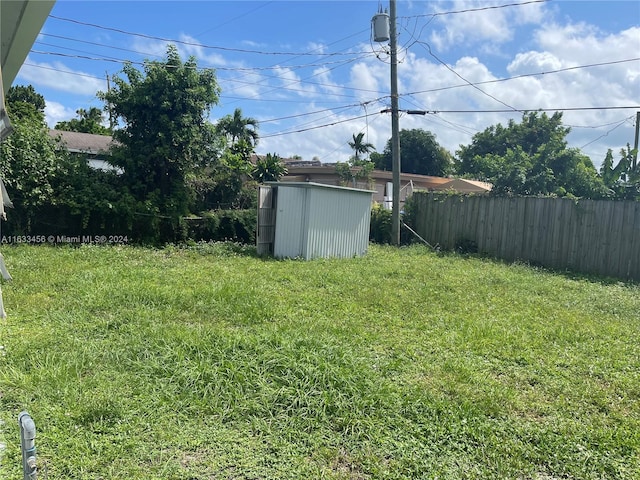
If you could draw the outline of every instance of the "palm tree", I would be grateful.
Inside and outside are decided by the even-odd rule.
[[[280,157],[276,154],[269,153],[264,157],[258,159],[252,173],[255,180],[261,183],[269,181],[279,181],[281,177],[287,174],[288,170]]]
[[[236,108],[233,115],[228,115],[220,119],[216,125],[216,130],[220,133],[226,136],[232,146],[243,140],[248,143],[251,147],[256,147],[259,136],[257,132],[259,122],[255,119],[250,117],[243,117],[242,112],[240,108]]]
[[[370,143],[363,143],[364,136],[364,132],[360,132],[360,133],[352,135],[354,141],[349,141],[348,144],[354,151],[354,156],[356,161],[360,161],[360,154],[367,154],[375,149],[374,145]]]

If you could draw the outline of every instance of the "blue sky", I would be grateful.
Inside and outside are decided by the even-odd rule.
[[[47,100],[46,116],[50,125],[73,118],[78,108],[102,107],[95,91],[107,89],[106,77],[119,74],[124,60],[135,62],[162,59],[168,41],[175,42],[184,58],[194,54],[200,67],[214,68],[222,90],[219,103],[211,111],[212,122],[240,107],[244,115],[260,120],[258,153],[275,153],[285,157],[295,155],[328,163],[347,160],[351,153],[347,143],[359,131],[381,152],[391,134],[390,115],[379,112],[389,106],[390,65],[388,44],[372,42],[371,19],[380,7],[388,9],[388,2],[358,1],[57,1],[14,84],[32,84]],[[507,0],[475,1],[397,1],[400,109],[436,111],[425,116],[401,115],[400,128],[421,128],[433,132],[441,144],[453,153],[462,144],[470,144],[473,134],[492,125],[520,119],[525,109],[585,109],[564,111],[564,124],[572,126],[569,145],[583,150],[598,167],[610,147],[617,152],[634,138],[636,113],[640,104],[640,2],[632,1]],[[635,107],[622,109],[604,109],[600,107]]]

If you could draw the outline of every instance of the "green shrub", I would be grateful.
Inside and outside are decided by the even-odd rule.
[[[195,241],[232,241],[247,244],[251,244],[255,243],[255,235],[257,220],[256,209],[248,209],[246,210],[216,210],[203,213],[200,217],[187,220],[188,228],[188,239]]]
[[[373,205],[371,212],[370,229],[370,241],[380,244],[387,244],[392,243],[392,211],[384,209],[383,205],[377,203]]]

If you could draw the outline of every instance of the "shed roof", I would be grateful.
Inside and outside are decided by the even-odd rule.
[[[265,182],[265,185],[287,187],[310,188],[334,189],[338,190],[359,192],[362,193],[375,193],[375,190],[368,190],[348,187],[335,185],[331,185],[313,182],[277,182]]]

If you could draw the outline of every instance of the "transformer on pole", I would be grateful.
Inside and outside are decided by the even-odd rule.
[[[389,19],[389,15],[386,11],[382,12],[381,7],[379,11],[372,19],[373,31],[373,37],[375,42],[384,42],[389,41],[390,37],[389,26],[390,24]]]

